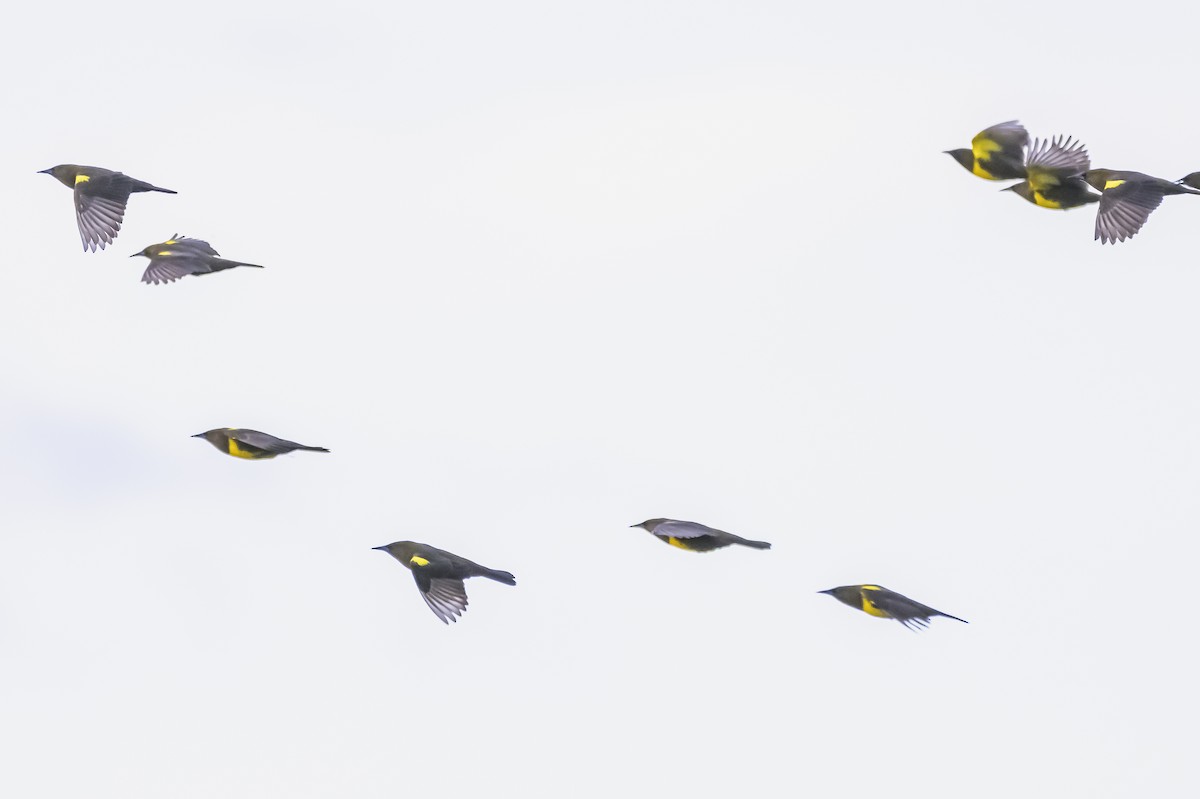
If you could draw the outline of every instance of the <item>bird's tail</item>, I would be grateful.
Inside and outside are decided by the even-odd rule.
[[[236,267],[242,267],[265,268],[264,266],[248,263],[235,261],[226,259],[216,258],[210,262],[211,271],[219,271]]]
[[[506,571],[490,569],[482,569],[481,576],[509,585],[515,586],[516,583],[514,575]]]
[[[297,449],[308,451],[314,451],[319,452],[328,453],[331,451],[327,448],[316,446],[312,446],[300,445]]]
[[[147,192],[152,191],[171,194],[177,194],[176,191],[152,185],[143,181],[138,181],[134,180],[131,191],[136,192]]]
[[[1200,189],[1200,172],[1193,172],[1176,181],[1178,183],[1193,188]]]
[[[762,550],[766,550],[770,549],[772,545],[768,542],[745,539],[739,537],[736,543],[752,548]]]
[[[938,611],[937,614],[940,616],[948,618],[959,621],[963,623],[970,623],[965,620],[951,615],[943,612]]]

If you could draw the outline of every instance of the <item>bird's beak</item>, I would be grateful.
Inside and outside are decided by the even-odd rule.
[[[47,168],[49,169],[40,170],[36,173],[41,174],[51,174],[52,170],[52,168]]]
[[[137,257],[141,255],[140,251],[139,253],[135,253],[129,256],[130,257]]]
[[[199,434],[195,434],[189,437],[197,438],[204,437],[205,433],[201,433]]]
[[[387,549],[387,545],[383,545],[383,546],[372,547],[371,549],[373,550],[386,551]]]
[[[828,589],[826,590],[819,591],[816,593],[821,594],[832,594],[832,593],[834,589]]]
[[[1004,188],[999,191],[1014,191],[1018,185],[1021,185],[1018,183]]]

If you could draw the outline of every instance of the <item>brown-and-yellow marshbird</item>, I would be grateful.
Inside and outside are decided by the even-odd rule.
[[[422,597],[434,614],[446,624],[457,620],[466,610],[468,601],[463,580],[472,577],[481,576],[509,585],[516,585],[515,577],[509,572],[487,568],[454,554],[428,545],[410,541],[400,541],[373,548],[387,553],[411,570]]]
[[[1165,196],[1181,194],[1200,194],[1198,190],[1185,185],[1137,172],[1105,169],[1091,169],[1084,174],[1085,181],[1100,192],[1101,196],[1096,221],[1094,238],[1104,243],[1116,243],[1132,237],[1139,231],[1153,211],[1158,208]]]
[[[1027,179],[1008,187],[1003,191],[1012,191],[1037,206],[1050,209],[1069,209],[1100,201],[1101,195],[1091,191],[1082,175],[1090,168],[1090,158],[1084,145],[1070,138],[1056,137],[1052,140],[1035,140],[1027,151],[1024,164]]]
[[[1001,180],[1025,178],[1025,148],[1029,142],[1029,134],[1019,122],[1014,120],[994,125],[980,132],[973,138],[971,147],[944,151],[975,176],[990,180]]]
[[[145,257],[151,260],[141,279],[145,283],[168,283],[189,275],[205,275],[237,267],[264,268],[260,265],[220,258],[218,253],[207,242],[175,235],[165,242],[148,246],[129,257]]]
[[[205,439],[217,449],[222,452],[235,457],[252,460],[268,459],[297,450],[302,450],[329,453],[328,448],[305,445],[283,439],[255,430],[231,428],[216,428],[191,437]]]
[[[931,618],[940,616],[968,623],[963,619],[944,613],[877,585],[849,585],[817,592],[830,595],[843,603],[876,617],[896,620],[909,629],[916,630],[927,627]]]
[[[128,199],[131,193],[142,192],[157,192],[176,194],[173,190],[162,188],[108,169],[70,164],[63,164],[38,172],[51,175],[69,188],[73,189],[78,227],[85,251],[103,249],[117,237],[122,225]]]
[[[684,550],[696,552],[707,552],[735,544],[757,549],[771,549],[771,544],[764,541],[749,540],[740,536],[693,522],[658,518],[644,521],[631,527],[644,529],[665,543]]]

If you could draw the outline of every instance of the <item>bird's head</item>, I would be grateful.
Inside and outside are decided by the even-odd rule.
[[[843,603],[854,607],[858,607],[861,601],[861,595],[859,587],[855,586],[842,586],[821,591],[817,593],[829,595]]]
[[[225,432],[230,428],[217,428],[205,432],[192,435],[191,437],[204,439],[219,449],[223,449],[225,444]]]
[[[181,248],[186,246],[179,241],[187,237],[181,237],[177,234],[173,234],[171,238],[163,242],[155,244],[149,245],[139,252],[131,255],[130,257],[138,257],[140,256],[149,258],[174,255],[175,251],[170,249],[176,245],[180,245]]]
[[[641,528],[647,531],[652,532],[660,524],[667,520],[659,517],[654,519],[650,519],[630,526],[632,528]]]
[[[1011,191],[1032,203],[1036,203],[1033,194],[1033,190],[1027,181],[1022,181],[1000,190],[1003,191]]]
[[[39,174],[46,174],[50,175],[68,187],[74,187],[79,170],[78,165],[68,164],[63,164],[39,171]]]
[[[374,547],[371,549],[385,552],[389,554],[399,561],[407,565],[415,551],[415,543],[408,541],[398,541],[385,545]]]
[[[961,165],[969,171],[973,171],[975,162],[974,154],[972,150],[967,148],[961,148],[957,149],[943,151],[949,155]]]

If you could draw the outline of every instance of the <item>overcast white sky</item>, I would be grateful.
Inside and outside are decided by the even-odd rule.
[[[962,5],[639,2],[261,5],[245,3],[23,5],[0,30],[4,260],[0,292],[3,556],[0,565],[0,795],[171,799],[441,796],[822,796],[958,797],[1187,795],[1195,789],[1197,484],[1200,199],[1170,197],[1134,241],[1106,248],[1092,241],[1093,211],[1045,212],[972,177],[943,154],[989,124],[1019,117],[1035,135],[1074,134],[1087,143],[1096,165],[1176,178],[1199,168],[1194,9],[1142,3]],[[180,192],[133,196],[121,237],[103,254],[82,253],[67,189],[36,171],[64,162],[105,166]],[[421,540],[517,575],[517,588],[473,579],[469,613],[449,628],[428,612],[405,568],[371,547],[399,539]],[[135,251],[176,233],[207,239],[224,255],[268,267],[145,286]],[[874,581],[961,617],[916,635],[813,592]],[[680,552],[627,525],[655,516],[693,519],[776,544],[772,551]],[[217,426],[247,426],[333,450],[251,464],[187,436]]]

